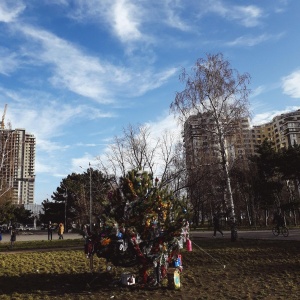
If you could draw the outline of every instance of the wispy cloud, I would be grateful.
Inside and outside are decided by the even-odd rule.
[[[250,47],[255,46],[258,44],[271,40],[279,40],[283,35],[283,33],[279,33],[281,34],[275,35],[261,34],[261,35],[253,37],[249,36],[243,36],[239,37],[232,41],[226,43],[227,46],[246,46]]]
[[[16,53],[11,52],[6,49],[2,47],[0,47],[0,58],[1,56],[0,63],[0,74],[6,75],[6,76],[17,69],[19,65],[19,61]]]
[[[150,71],[145,71],[144,73],[140,73],[136,74],[139,83],[137,86],[135,81],[131,81],[131,86],[132,84],[131,90],[132,90],[139,95],[143,95],[144,94],[148,91],[161,86],[168,81],[168,79],[178,73],[178,68],[176,68],[170,67],[172,68],[159,72],[155,73]]]
[[[34,134],[37,139],[37,145],[48,151],[51,151],[57,149],[58,145],[51,144],[51,139],[56,137],[65,135],[63,128],[74,123],[89,119],[89,120],[105,118],[110,118],[114,116],[112,113],[100,111],[100,109],[85,105],[67,104],[63,104],[61,100],[54,100],[48,93],[35,91],[15,91],[13,92],[0,86],[0,99],[3,97],[8,104],[8,108],[6,117],[7,121],[10,121],[14,128],[26,128],[27,131]],[[35,107],[27,103],[36,103]]]
[[[300,98],[300,70],[298,70],[294,72],[287,76],[282,78],[282,83],[283,93],[288,95],[293,98]]]
[[[242,6],[235,5],[231,6],[224,3],[224,1],[216,0],[208,0],[201,4],[205,12],[215,13],[224,18],[233,21],[237,21],[241,24],[246,27],[254,27],[260,24],[261,20],[263,16],[263,11],[257,6],[252,5]]]
[[[18,28],[23,32],[32,42],[36,44],[30,55],[46,65],[52,66],[53,74],[49,81],[57,88],[66,88],[71,91],[82,96],[87,97],[104,104],[112,102],[114,97],[120,92],[123,96],[125,91],[132,85],[132,89],[127,92],[132,96],[138,95],[158,87],[166,81],[175,72],[173,68],[153,74],[147,68],[141,75],[137,70],[131,69],[121,66],[116,66],[104,61],[100,61],[100,59],[86,54],[74,45],[46,31],[23,25]],[[39,43],[41,47],[37,49]]]
[[[260,24],[260,19],[262,16],[262,10],[256,6],[250,5],[248,6],[234,6],[232,12],[230,13],[229,14],[232,19],[234,19],[238,20],[246,27],[254,27]]]
[[[165,23],[169,26],[173,28],[175,28],[181,31],[190,31],[191,29],[190,25],[186,22],[188,21],[180,17],[180,14],[184,6],[180,1],[168,0],[165,1],[164,11],[166,15]]]
[[[25,9],[26,7],[23,1],[10,1],[2,0],[0,3],[0,22],[8,23],[13,22],[14,22]]]
[[[111,94],[109,90],[104,84],[111,80],[115,82],[126,81],[126,74],[120,70],[109,64],[101,63],[97,58],[86,55],[74,45],[58,37],[47,31],[24,25],[19,27],[19,30],[35,44],[35,49],[31,53],[31,57],[41,61],[43,64],[47,64],[54,69],[53,75],[50,80],[53,85],[59,88],[66,88],[75,93],[95,100],[100,103],[107,103],[111,102]],[[38,44],[42,47],[37,48]]]
[[[255,89],[251,91],[251,93],[250,97],[253,98],[254,98],[260,95],[266,91],[266,86],[261,85],[261,86],[256,87]]]

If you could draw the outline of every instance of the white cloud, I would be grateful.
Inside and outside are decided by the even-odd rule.
[[[259,125],[267,123],[271,121],[272,121],[273,118],[281,114],[283,114],[298,110],[300,107],[295,106],[293,107],[287,107],[286,109],[282,110],[275,110],[257,114],[254,117],[251,121],[251,124],[254,125]]]
[[[71,161],[71,167],[72,171],[78,173],[82,173],[86,171],[89,167],[90,166],[96,169],[99,164],[99,162],[97,158],[92,156],[88,153],[83,153],[85,154],[81,157],[77,158],[73,158]]]
[[[0,22],[9,23],[16,21],[20,14],[24,11],[26,7],[22,1],[12,1],[2,0],[0,3]]]
[[[166,0],[165,3],[165,8],[164,10],[167,16],[165,22],[168,26],[178,29],[182,31],[190,31],[191,27],[179,16],[182,9],[182,8],[179,1],[170,0]]]
[[[260,95],[266,91],[266,86],[262,85],[257,87],[253,90],[252,90],[250,95],[252,99],[253,98],[256,97]]]
[[[245,36],[238,37],[237,39],[236,39],[230,42],[227,42],[226,45],[229,46],[246,46],[251,47],[269,40],[277,40],[281,38],[283,34],[279,34],[275,36],[271,35],[263,34],[255,37]]]
[[[258,7],[253,5],[243,6],[236,6],[238,5],[231,6],[227,5],[223,2],[218,0],[209,0],[202,3],[204,11],[209,12],[215,13],[226,19],[231,20],[237,21],[246,27],[254,27],[260,24],[260,19],[262,18],[263,14],[262,10]]]
[[[35,161],[35,169],[36,173],[52,173],[53,171],[53,166],[49,164],[49,161],[46,162],[48,163],[44,163],[40,161],[37,158]]]
[[[111,80],[115,81],[126,80],[126,74],[120,74],[122,71],[109,64],[101,63],[97,58],[86,55],[72,44],[46,31],[27,26],[20,26],[19,29],[21,31],[34,42],[40,43],[42,47],[38,50],[31,53],[33,59],[35,57],[45,64],[48,64],[54,67],[54,74],[51,79],[52,84],[57,87],[64,87],[78,94],[95,100],[100,103],[107,103],[111,102],[111,96],[109,91],[104,82]]]
[[[181,128],[178,124],[176,118],[171,114],[167,114],[169,113],[165,112],[156,120],[151,122],[147,122],[146,125],[148,125],[152,134],[152,136],[158,139],[158,138],[162,136],[164,132],[168,131],[168,132],[173,134],[178,137],[181,135]]]
[[[79,122],[84,119],[89,119],[90,120],[104,118],[110,118],[114,115],[110,113],[104,113],[99,109],[85,105],[65,104],[61,101],[53,100],[54,96],[51,96],[46,93],[42,93],[38,91],[12,91],[5,89],[0,86],[0,99],[3,97],[8,105],[6,120],[11,122],[12,126],[15,128],[26,128],[26,131],[34,134],[36,138],[38,147],[48,152],[65,148],[60,145],[51,141],[53,138],[67,134],[62,130],[65,126]],[[35,107],[27,103],[36,103]]]
[[[231,18],[239,20],[245,27],[253,27],[257,26],[260,22],[260,18],[262,17],[262,13],[261,9],[255,6],[251,5],[247,6],[234,6],[233,9],[230,14]]]
[[[165,83],[169,78],[175,74],[176,69],[172,68],[154,74],[146,68],[141,73],[137,70],[111,64],[96,57],[85,54],[83,50],[68,42],[46,31],[24,25],[19,27],[19,30],[29,38],[31,42],[32,51],[27,52],[32,58],[37,60],[41,63],[53,67],[51,70],[53,74],[49,81],[57,88],[66,88],[71,91],[82,96],[90,98],[99,103],[107,104],[113,102],[117,94],[124,96],[128,95],[133,96],[137,96],[154,89]]]
[[[121,42],[126,43],[143,39],[145,39],[145,34],[141,33],[140,27],[143,20],[143,6],[138,6],[138,3],[128,0],[91,0],[87,1],[83,0],[79,0],[74,3],[75,7],[69,12],[69,16],[79,21],[96,22],[102,24],[108,28],[119,38]]]
[[[164,71],[158,72],[155,74],[149,71],[145,71],[145,73],[140,73],[136,74],[139,84],[136,84],[136,81],[131,81],[132,88],[130,89],[135,92],[133,93],[138,93],[138,95],[141,95],[145,93],[150,90],[157,88],[161,86],[171,77],[178,73],[178,69],[173,67]]]
[[[282,83],[283,93],[288,95],[293,98],[300,98],[300,70],[298,70],[285,77],[282,78]]]
[[[121,40],[126,42],[134,40],[139,40],[143,37],[139,29],[140,22],[141,18],[141,14],[138,8],[134,4],[129,1],[125,0],[120,0],[115,2],[112,8],[111,15],[112,19],[112,23],[114,30]]]

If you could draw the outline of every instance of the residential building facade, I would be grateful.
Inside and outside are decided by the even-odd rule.
[[[213,160],[220,159],[220,146],[218,134],[214,130],[215,125],[213,119],[206,113],[204,114],[192,115],[186,120],[184,127],[184,143],[186,150],[186,159],[187,169],[190,170],[202,163],[207,163]],[[248,118],[243,118],[224,134],[225,139],[224,140],[227,158],[229,162],[232,161],[236,158],[252,154],[253,150],[252,142],[249,129],[250,127]]]
[[[256,147],[266,139],[274,143],[274,147],[276,151],[282,148],[287,148],[295,144],[300,144],[300,109],[296,111],[275,116],[270,122],[264,124],[251,127],[248,119],[244,118],[240,120],[238,125],[231,134],[225,135],[225,145],[227,156],[229,162],[233,161],[237,158],[246,157],[255,154]],[[207,123],[212,122],[208,114],[199,114],[190,116],[185,123],[184,130],[184,142],[186,149],[186,160],[188,169],[192,169],[195,165],[199,164],[200,159],[204,157],[217,157],[219,152],[217,136],[205,130]]]
[[[296,144],[300,144],[300,110],[296,110],[296,111],[279,115],[274,117],[271,122],[261,125],[255,126],[251,129],[252,137],[252,145],[259,145],[266,139],[274,143],[275,150],[277,151],[282,148],[287,148]]]
[[[36,142],[34,135],[26,132],[25,129],[2,129],[0,131],[0,151],[1,155],[0,168],[0,196],[7,191],[11,191],[12,198],[14,204],[34,204],[35,164]]]

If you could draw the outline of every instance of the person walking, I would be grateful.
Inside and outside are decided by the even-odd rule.
[[[220,224],[219,216],[216,214],[213,215],[213,220],[214,232],[213,237],[216,237],[216,233],[217,231],[221,233],[222,237],[224,237],[224,235],[221,229]]]
[[[10,243],[10,248],[12,249],[16,240],[16,231],[15,226],[11,226],[10,236],[11,234]]]
[[[63,223],[60,223],[58,229],[58,231],[59,239],[63,239],[64,230],[64,226]]]
[[[48,228],[48,240],[52,240],[52,235],[53,227],[51,221],[49,221]]]

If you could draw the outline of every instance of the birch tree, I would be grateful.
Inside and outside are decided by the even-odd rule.
[[[231,217],[235,221],[235,212],[230,179],[228,165],[228,161],[226,145],[226,137],[231,136],[241,119],[249,116],[249,109],[248,96],[250,91],[247,87],[250,82],[250,75],[247,73],[241,74],[236,70],[231,67],[229,62],[224,59],[222,54],[207,54],[205,59],[201,58],[197,60],[190,75],[184,68],[179,79],[186,85],[182,92],[177,92],[175,98],[170,107],[172,112],[177,116],[180,121],[185,122],[189,116],[194,115],[204,116],[209,122],[203,122],[202,128],[209,136],[213,137],[218,147],[220,162],[222,167],[224,178],[224,182],[226,182],[226,201]]]

